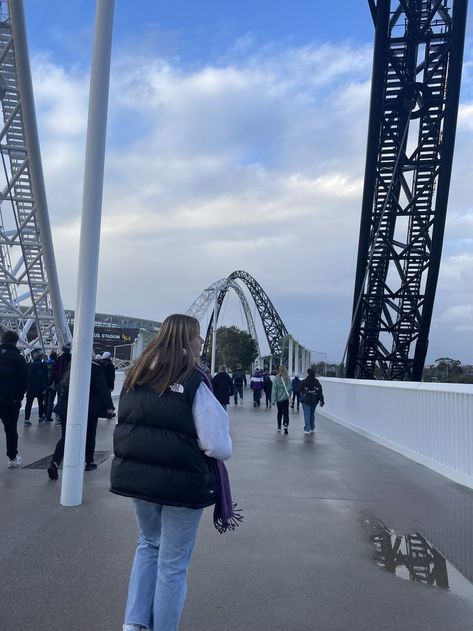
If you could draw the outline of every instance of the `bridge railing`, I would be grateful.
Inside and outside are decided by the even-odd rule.
[[[466,486],[473,488],[473,385],[401,382],[386,382],[365,380],[327,378],[319,378],[323,386],[326,405],[318,413],[416,461]]]

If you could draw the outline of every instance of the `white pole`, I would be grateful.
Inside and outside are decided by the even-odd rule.
[[[300,361],[299,356],[300,354],[299,349],[299,345],[296,341],[295,346],[295,372],[300,376],[301,371],[300,366]]]
[[[61,504],[65,506],[76,506],[82,503],[85,446],[94,324],[100,235],[102,198],[109,82],[114,4],[114,0],[97,0],[94,45],[90,85],[82,211],[74,334],[73,341],[67,424],[61,495]]]
[[[291,379],[294,375],[294,341],[291,335],[289,338],[288,359],[288,372]]]
[[[216,354],[216,345],[217,323],[217,288],[215,288],[214,293],[214,305],[213,320],[212,343],[211,368],[211,376],[213,377],[216,372],[215,368]]]

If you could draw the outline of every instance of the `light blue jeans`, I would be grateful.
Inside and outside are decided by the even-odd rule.
[[[315,430],[315,413],[316,405],[310,405],[302,403],[303,412],[304,416],[304,431],[308,431]]]
[[[158,631],[177,631],[187,592],[187,573],[193,550],[198,526],[203,510],[169,506],[133,499],[134,507],[139,530],[138,543],[130,578],[125,616],[125,624],[140,624],[151,630]]]

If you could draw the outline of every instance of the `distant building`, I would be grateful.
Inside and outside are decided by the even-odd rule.
[[[131,358],[131,347],[141,330],[145,330],[154,335],[159,329],[162,323],[161,322],[119,315],[104,314],[96,313],[95,317],[93,349],[95,354],[101,354],[105,351],[110,351],[116,358],[127,360]],[[66,310],[66,318],[72,333],[74,326],[74,311],[70,310]]]

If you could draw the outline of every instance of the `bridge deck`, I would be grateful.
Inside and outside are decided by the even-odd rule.
[[[234,533],[220,536],[211,524],[211,510],[204,513],[190,574],[189,591],[181,631],[221,631],[286,630],[329,631],[470,630],[473,617],[473,587],[452,569],[449,575],[454,592],[400,579],[376,565],[371,537],[375,517],[402,534],[420,531],[441,548],[449,548],[457,566],[469,562],[462,571],[469,573],[473,559],[471,529],[473,522],[473,493],[378,445],[328,421],[319,418],[317,434],[307,437],[302,434],[302,414],[292,414],[289,437],[275,432],[275,410],[251,408],[247,391],[245,405],[230,408],[235,453],[230,466],[234,497],[245,510],[245,523]],[[115,631],[121,628],[128,575],[135,544],[135,525],[129,501],[107,492],[110,459],[97,470],[86,474],[84,505],[69,510],[59,506],[59,484],[48,480],[45,470],[26,469],[14,470],[0,469],[1,498],[0,583],[3,587],[0,608],[0,629],[30,629],[36,631]],[[51,453],[60,428],[36,425],[20,433],[20,446],[25,465]],[[99,421],[97,450],[110,450],[113,422]]]

